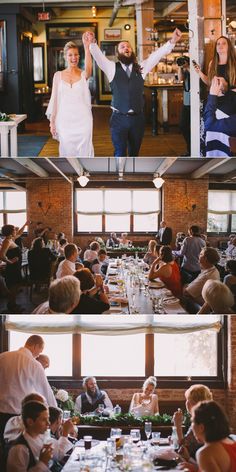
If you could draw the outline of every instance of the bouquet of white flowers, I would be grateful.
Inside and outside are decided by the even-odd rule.
[[[62,389],[57,390],[55,387],[53,389],[58,406],[60,408],[63,410],[68,410],[72,412],[73,414],[74,410],[74,402],[72,398],[66,390]]]

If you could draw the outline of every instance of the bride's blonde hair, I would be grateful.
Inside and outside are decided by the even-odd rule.
[[[143,385],[143,389],[145,389],[149,384],[153,385],[154,388],[156,388],[157,382],[155,377],[153,376],[148,377],[144,382]]]
[[[77,49],[79,54],[79,47],[75,42],[71,41],[70,41],[66,43],[63,50],[64,54],[64,58],[66,58],[66,57],[68,50],[74,48],[72,49]]]

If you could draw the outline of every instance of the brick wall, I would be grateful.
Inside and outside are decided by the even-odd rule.
[[[26,184],[27,192],[27,198],[28,218],[34,223],[30,226],[29,239],[32,240],[34,236],[33,231],[36,222],[40,221],[47,226],[52,227],[53,231],[56,232],[64,231],[66,233],[66,237],[71,241],[73,237],[72,218],[72,187],[69,182],[64,180],[54,178],[56,179],[44,179],[40,180],[28,179]],[[42,207],[39,206],[38,202],[42,202]]]
[[[41,221],[46,225],[51,226],[55,232],[64,231],[69,241],[73,241],[85,249],[96,235],[85,235],[73,237],[73,194],[71,185],[63,179],[56,178],[54,179],[28,179],[26,184],[28,204],[28,216],[32,222]],[[207,178],[196,180],[166,178],[163,189],[162,214],[163,218],[173,229],[174,238],[178,231],[187,232],[188,226],[192,224],[198,224],[202,230],[206,230],[207,220],[207,202],[208,182]],[[131,239],[138,244],[143,244],[145,237],[136,235]],[[29,235],[30,242],[33,237],[32,226]],[[42,209],[38,206],[38,202],[42,202]],[[51,204],[51,208],[47,212],[48,204]],[[191,205],[196,205],[194,211]],[[213,245],[217,245],[216,240]]]
[[[207,225],[208,190],[208,178],[195,180],[181,179],[166,179],[163,189],[162,213],[163,217],[167,224],[167,225],[172,227],[174,235],[180,231],[187,233],[188,226],[194,224],[199,225],[202,231],[206,231]],[[196,205],[195,209],[193,209],[192,205]]]

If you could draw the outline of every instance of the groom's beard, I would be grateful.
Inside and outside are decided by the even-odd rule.
[[[93,399],[97,398],[100,392],[100,391],[97,387],[95,391],[91,391],[90,389],[87,389],[87,394]]]
[[[129,57],[127,57],[127,56],[123,54],[118,52],[117,56],[119,61],[126,65],[130,65],[132,62],[132,64],[136,62],[136,57],[133,51]]]

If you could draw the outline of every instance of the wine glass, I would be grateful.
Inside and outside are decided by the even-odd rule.
[[[145,433],[147,438],[147,442],[150,438],[152,433],[152,423],[150,422],[145,422]]]
[[[139,429],[131,429],[130,432],[130,436],[134,444],[136,444],[141,440],[141,436],[140,431]]]
[[[103,413],[105,408],[104,404],[99,404],[97,410],[97,411],[100,417],[101,416],[102,416]]]

